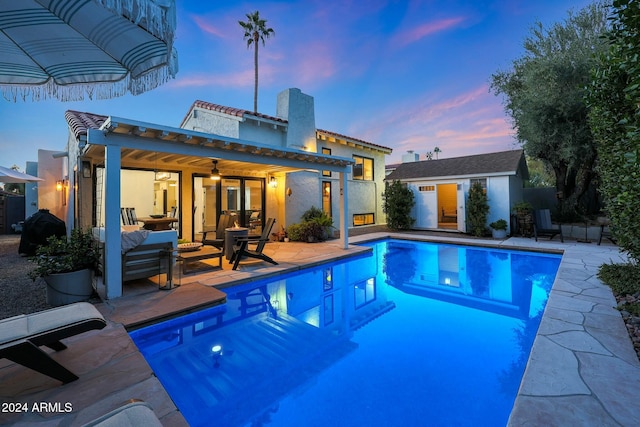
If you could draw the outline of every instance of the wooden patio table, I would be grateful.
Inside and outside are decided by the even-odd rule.
[[[182,274],[188,274],[188,264],[191,263],[207,259],[218,258],[218,267],[222,268],[222,264],[221,266],[223,252],[220,250],[210,246],[202,246],[199,250],[195,251],[178,251],[177,257],[176,257],[178,261],[182,261]]]

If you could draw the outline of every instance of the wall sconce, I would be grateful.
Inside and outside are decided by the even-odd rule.
[[[60,192],[61,191],[62,191],[65,185],[65,184],[64,180],[57,180],[56,183],[56,191]]]
[[[290,187],[288,189],[287,187],[286,193],[288,197],[291,197],[292,193],[292,191]]]
[[[83,178],[91,178],[91,162],[89,161],[83,161],[81,162],[82,168],[82,174]]]
[[[273,175],[270,179],[270,180],[269,184],[271,188],[277,188],[278,184],[277,180]]]

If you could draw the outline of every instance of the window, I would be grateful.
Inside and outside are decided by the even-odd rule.
[[[354,289],[354,308],[356,309],[360,308],[376,299],[376,289],[375,276],[362,282],[355,284]]]
[[[372,213],[367,213],[365,214],[354,214],[353,217],[353,225],[356,226],[368,225],[373,224],[375,223],[374,218],[374,214]]]
[[[325,155],[331,155],[331,149],[322,147],[324,148],[321,149],[321,153]],[[329,177],[331,177],[332,174],[331,171],[324,171],[323,169],[322,174],[322,176]]]
[[[331,181],[322,181],[322,199],[323,211],[327,216],[332,217],[332,213],[331,192]]]
[[[425,186],[420,186],[418,187],[419,191],[424,192],[431,192],[435,191],[435,186],[433,185],[427,185]]]
[[[362,180],[373,181],[374,172],[373,169],[373,159],[354,155],[353,158],[355,162],[353,169],[353,180]]]

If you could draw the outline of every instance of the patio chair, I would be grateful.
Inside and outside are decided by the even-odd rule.
[[[268,218],[266,222],[262,234],[259,239],[245,238],[238,238],[236,241],[237,244],[233,246],[233,253],[229,262],[234,264],[232,270],[236,270],[241,259],[245,257],[249,257],[263,260],[275,265],[279,264],[270,257],[263,253],[264,246],[270,239],[269,237],[273,226],[275,223],[275,218]],[[249,244],[257,244],[256,248],[253,250],[249,249]]]
[[[533,213],[534,222],[533,226],[534,230],[534,236],[536,241],[538,240],[538,236],[550,236],[550,241],[555,235],[559,235],[561,242],[564,242],[563,238],[562,229],[561,225],[554,226],[551,221],[550,210],[548,209],[541,209],[539,210],[534,210]]]
[[[218,224],[215,230],[215,237],[210,236],[213,232],[204,231],[202,237],[202,244],[212,246],[224,251],[225,235],[225,229],[230,227],[231,216],[226,214],[221,214],[219,219]]]
[[[76,381],[78,377],[55,360],[46,352],[39,348],[44,345],[56,351],[60,351],[67,348],[60,340],[94,329],[103,329],[106,325],[106,320],[92,304],[84,302],[80,302],[27,315],[20,315],[0,320],[0,358],[4,358],[65,383]]]

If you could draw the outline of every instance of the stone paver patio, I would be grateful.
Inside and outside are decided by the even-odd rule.
[[[485,244],[527,249],[564,251],[563,257],[509,422],[511,426],[640,426],[640,406],[636,403],[640,392],[640,365],[611,292],[595,275],[601,263],[624,261],[616,246],[584,244],[569,240],[564,242],[515,238],[502,241],[468,239],[421,233],[407,233],[397,237],[465,244]],[[319,244],[269,243],[265,252],[276,257],[280,264],[275,266],[260,262],[246,265],[238,271],[231,271],[227,264],[224,268],[185,276],[181,287],[171,291],[159,291],[154,288],[125,293],[125,297],[96,305],[110,321],[107,328],[67,339],[69,349],[52,356],[81,376],[78,381],[65,385],[4,360],[0,360],[0,402],[73,402],[73,411],[69,413],[0,413],[0,423],[21,426],[71,426],[80,425],[134,398],[148,401],[165,426],[184,426],[186,422],[128,336],[125,327],[176,314],[197,305],[212,305],[220,302],[220,296],[211,286],[224,290],[225,286],[253,278],[273,275],[361,252],[362,248],[343,249],[334,241]],[[351,237],[353,243],[389,236],[388,232]]]

